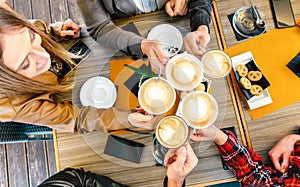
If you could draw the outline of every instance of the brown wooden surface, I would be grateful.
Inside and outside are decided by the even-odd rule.
[[[7,156],[6,146],[3,144],[4,145],[0,145],[0,173],[1,174],[0,179],[0,186],[6,187],[7,185],[8,187],[8,177],[7,168],[7,164],[6,160]]]
[[[34,187],[50,176],[56,173],[56,164],[53,141],[35,141],[37,142],[6,144],[0,145],[0,187],[8,187],[27,186]],[[62,21],[69,17],[69,10],[67,6],[73,4],[58,0],[53,1],[47,0],[8,0],[13,6],[15,10],[27,18],[42,19],[49,22],[53,20]]]
[[[263,156],[267,164],[271,164],[268,156],[268,152],[277,141],[284,136],[288,134],[294,133],[298,133],[298,127],[300,123],[300,102],[290,105],[256,120],[252,120],[244,104],[237,94],[237,100],[240,107],[241,117],[242,122],[245,128],[245,132],[247,132],[246,137],[248,137],[248,144],[253,147],[253,149]],[[244,6],[250,6],[248,0],[217,0],[217,10],[219,15],[220,25],[223,31],[221,38],[223,39],[223,44],[225,47],[230,47],[242,42],[246,40],[237,41],[234,35],[234,33],[227,16],[233,13],[241,7]],[[268,0],[253,0],[253,2],[258,8],[262,13],[263,17],[267,24],[267,32],[275,28],[275,27],[269,2]],[[295,0],[291,0],[294,13],[296,19],[300,19],[300,1]],[[232,6],[227,6],[230,4]]]
[[[222,127],[235,126],[238,132],[239,140],[245,143],[244,138],[249,136],[249,144],[266,159],[268,158],[267,153],[271,146],[283,136],[289,133],[295,132],[300,122],[299,116],[300,112],[300,102],[296,103],[255,121],[252,121],[243,103],[235,95],[236,93],[231,86],[229,77],[229,84],[226,79],[218,80],[214,80],[213,85],[213,93],[219,104],[221,113],[216,123]],[[104,146],[106,136],[96,132],[84,136],[77,134],[73,135],[67,134],[57,134],[58,146],[57,147],[60,169],[67,167],[83,167],[94,172],[106,175],[120,182],[134,186],[160,186],[162,179],[165,174],[165,168],[160,166],[135,167],[123,166],[118,163],[108,161],[106,157],[98,153]],[[53,157],[53,142],[38,144],[25,144],[1,145],[0,150],[1,161],[0,186],[33,186],[43,179],[42,178],[50,175],[55,172],[55,165]],[[69,17],[73,18],[79,25],[83,23],[74,0],[10,0],[17,11],[29,18],[39,18],[49,21],[59,21],[64,20]],[[202,183],[222,179],[227,180],[231,180],[233,175],[229,172],[222,170],[221,162],[218,154],[214,146],[210,146],[203,152],[199,150],[197,145],[193,145],[199,158],[199,164],[187,179],[188,184]],[[211,24],[211,42],[208,48],[212,49],[229,47],[243,41],[236,41],[227,16],[242,6],[249,6],[248,0],[238,1],[234,0],[216,0],[219,17],[215,18],[220,20],[222,35],[220,36],[213,24]],[[76,88],[71,96],[78,105],[80,105],[78,95],[81,85],[89,78],[98,75],[101,70],[101,75],[109,77],[109,63],[98,63],[109,54],[113,54],[110,50],[102,47],[94,42],[90,38],[84,40],[94,51],[87,61],[80,66],[80,73],[75,76]],[[178,18],[173,19],[168,18],[163,12],[149,14],[145,22],[145,16],[139,16],[131,20],[126,19],[115,21],[118,25],[122,26],[134,20],[142,35],[146,36],[147,32],[155,25],[163,21],[169,23],[174,23],[181,25],[185,28],[189,28],[189,20]],[[264,18],[267,20],[268,30],[274,29],[274,25],[271,13],[269,9],[269,1],[253,0],[255,5],[264,12]],[[296,18],[300,18],[300,3],[295,0],[291,0]],[[35,168],[37,173],[34,173],[33,166],[43,167],[47,167],[47,165],[51,168]],[[38,149],[45,149],[42,151],[35,151]],[[244,135],[244,131],[250,133]],[[221,38],[221,42],[217,40]],[[134,139],[138,137],[131,137]]]
[[[88,170],[111,177],[112,179],[131,186],[160,186],[163,178],[165,176],[166,168],[161,166],[155,166],[154,158],[151,154],[152,137],[148,136],[141,138],[137,135],[128,137],[127,138],[144,142],[148,145],[145,153],[147,162],[140,165],[128,165],[128,163],[121,160],[104,155],[103,151],[106,141],[107,134],[97,132],[93,132],[85,135],[75,134],[74,135],[57,133],[58,163],[61,169],[68,167],[82,167]],[[199,159],[199,164],[191,173],[187,179],[187,184],[193,184],[225,179],[232,180],[233,175],[231,172],[223,170],[219,154],[214,145],[209,144],[195,144],[193,145]],[[88,37],[81,38],[89,47],[93,49],[93,53],[79,66],[74,79],[76,83],[74,90],[71,96],[76,105],[81,106],[79,99],[79,92],[82,85],[88,78],[99,75],[109,77],[109,65],[107,62],[115,52],[103,47],[93,41]],[[216,125],[220,127],[224,127],[235,126],[239,140],[244,143],[244,136],[240,129],[241,125],[239,119],[238,113],[234,106],[236,106],[231,93],[233,89],[228,85],[226,77],[222,79],[213,80],[212,87],[212,92],[218,103],[220,112]],[[120,26],[124,26],[130,22],[134,22],[142,35],[146,36],[149,30],[157,24],[166,23],[177,24],[184,35],[189,29],[189,20],[186,18],[169,18],[164,11],[144,15],[140,15],[130,19],[123,19],[114,21]],[[219,35],[215,31],[215,26],[213,21],[210,26],[211,34],[211,41],[207,49],[216,49],[220,48]],[[73,19],[81,20],[79,17]]]

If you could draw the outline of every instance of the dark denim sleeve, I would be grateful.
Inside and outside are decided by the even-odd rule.
[[[211,21],[211,20],[212,0],[189,0],[188,3],[189,8],[190,20],[191,31],[195,31],[201,25],[206,25],[209,29],[209,25]]]
[[[70,168],[66,168],[47,179],[41,184],[37,187],[55,187],[59,186],[70,187],[84,187],[82,186],[91,187],[129,187],[124,185],[123,185],[105,176],[100,175],[93,173],[89,171],[84,171],[81,167],[80,169]]]

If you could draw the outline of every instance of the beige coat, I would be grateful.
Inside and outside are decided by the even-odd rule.
[[[103,109],[98,109],[91,107],[86,107],[78,108],[70,102],[66,101],[67,102],[58,103],[51,99],[49,94],[44,94],[37,96],[14,96],[3,94],[0,99],[0,121],[13,121],[47,126],[60,131],[73,133],[78,131],[82,133],[95,130],[107,132],[107,131],[116,130],[132,127],[128,122],[127,117],[129,113],[128,111],[120,111],[115,108]],[[60,29],[63,23],[61,22],[50,25],[40,20],[33,20],[32,23],[43,31],[56,37],[60,36]],[[49,71],[34,78],[37,80],[52,83],[57,83],[57,77]],[[11,6],[4,0],[0,0],[0,5],[8,9],[12,10]]]

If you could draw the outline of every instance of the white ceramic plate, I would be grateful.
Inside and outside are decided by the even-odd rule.
[[[90,106],[98,108],[108,108],[114,105],[114,104],[116,100],[117,94],[115,86],[110,80],[104,77],[98,76],[97,77],[93,77],[89,79],[85,82],[81,88],[80,93],[80,100],[83,106]]]
[[[168,24],[161,24],[152,28],[148,34],[147,39],[152,40],[157,40],[161,42],[164,48],[164,51],[167,56],[172,56],[179,52],[181,50],[183,43],[183,38],[181,33],[175,26]],[[175,53],[170,52],[167,47],[176,46],[178,48]]]
[[[272,103],[273,102],[271,97],[269,93],[267,88],[265,88],[262,95],[258,96],[254,96],[252,97],[248,100],[246,99],[248,105],[250,109],[251,110],[267,105]],[[245,64],[252,60],[253,60],[255,64],[257,64],[256,63],[252,54],[251,51],[249,51],[238,55],[231,58],[232,60],[232,66],[234,70],[235,71],[236,71],[235,67],[239,64]]]

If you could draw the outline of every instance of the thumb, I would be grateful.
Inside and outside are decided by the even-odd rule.
[[[70,36],[74,36],[76,33],[76,31],[72,30],[69,30],[65,31],[61,31],[61,37]]]
[[[173,17],[174,16],[173,9],[172,10],[173,6],[169,0],[165,5],[165,10],[167,14],[171,17]]]
[[[288,166],[289,162],[289,157],[288,156],[284,156],[283,159],[280,169],[282,169],[279,171],[287,171]]]
[[[176,160],[173,164],[175,169],[177,170],[181,170],[181,169],[183,166],[186,160],[187,152],[185,147],[183,146],[181,147],[177,150],[176,155],[177,156]]]

